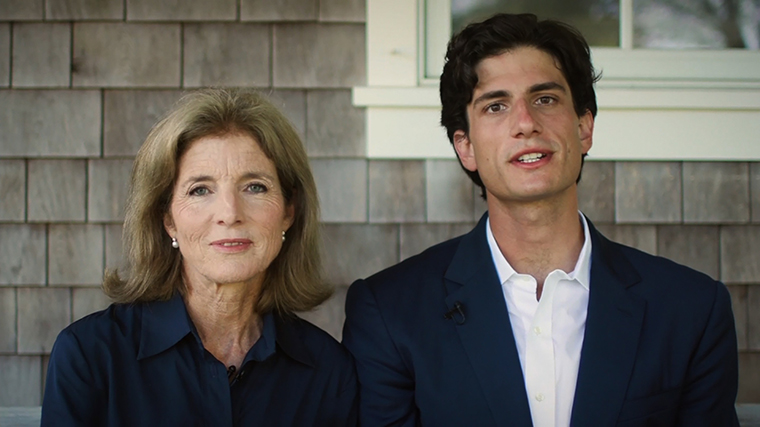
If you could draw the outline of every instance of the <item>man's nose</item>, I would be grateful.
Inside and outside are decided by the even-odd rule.
[[[528,100],[522,99],[518,99],[512,105],[511,120],[512,118],[511,132],[513,137],[529,137],[535,133],[540,131],[540,124],[536,118],[536,114]]]

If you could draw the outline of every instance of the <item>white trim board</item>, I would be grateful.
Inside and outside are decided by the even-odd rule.
[[[603,78],[597,85],[598,114],[595,132],[595,141],[589,159],[622,160],[697,160],[760,161],[760,51],[668,51],[592,48],[592,56],[596,66],[603,71]],[[426,52],[444,47],[447,32],[440,28],[426,28],[444,19],[447,13],[426,14],[426,10],[437,10],[435,5],[449,0],[367,0],[367,87],[353,87],[353,105],[366,108],[367,154],[368,158],[417,159],[453,158],[454,154],[442,128],[438,125],[440,110],[437,81],[427,77],[431,64],[425,59]]]
[[[649,109],[717,110],[760,110],[760,89],[756,88],[735,89],[703,88],[626,88],[601,86],[596,88],[597,101],[599,108]],[[438,87],[423,86],[419,87],[353,87],[353,104],[357,106],[399,108],[416,107],[441,109]]]
[[[760,161],[760,90],[658,90],[598,89],[599,112],[595,123],[594,146],[590,153],[590,159],[605,160],[683,160],[716,161]],[[401,159],[454,158],[454,153],[443,129],[439,124],[440,110],[436,88],[394,88],[390,89],[354,88],[354,104],[366,107],[367,153],[368,158]]]

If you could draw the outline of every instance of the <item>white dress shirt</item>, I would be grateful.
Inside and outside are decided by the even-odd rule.
[[[520,360],[534,427],[569,426],[577,378],[586,320],[589,295],[591,243],[587,223],[583,215],[579,213],[584,232],[584,243],[573,271],[569,273],[556,269],[546,277],[540,301],[536,300],[537,280],[530,275],[517,273],[503,256],[495,240],[488,220],[486,229],[488,242],[494,263],[501,283]]]

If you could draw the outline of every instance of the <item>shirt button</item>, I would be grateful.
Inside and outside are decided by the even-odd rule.
[[[541,328],[537,326],[536,327],[535,326],[533,330],[535,334],[536,335],[540,335],[541,333]]]
[[[537,393],[539,394],[536,394],[535,398],[538,402],[542,402],[544,399],[544,395],[541,393]]]

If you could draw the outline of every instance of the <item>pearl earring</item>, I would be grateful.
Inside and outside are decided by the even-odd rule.
[[[286,239],[285,231],[282,231],[282,241],[284,242]]]
[[[180,248],[179,247],[179,244],[176,238],[175,237],[171,237],[171,246],[176,249]]]

